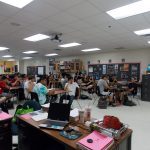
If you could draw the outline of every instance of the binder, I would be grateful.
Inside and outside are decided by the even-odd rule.
[[[114,142],[113,138],[107,136],[102,134],[101,133],[97,131],[93,131],[92,133],[82,139],[77,142],[77,145],[79,149],[86,150],[105,150],[109,148],[107,147],[110,147]],[[89,144],[88,139],[92,139],[92,143],[90,143]]]

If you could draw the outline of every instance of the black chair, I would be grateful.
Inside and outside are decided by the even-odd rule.
[[[39,104],[39,99],[37,93],[33,92],[30,92],[31,96],[31,100],[34,100],[38,102]]]
[[[96,86],[96,87],[95,91],[96,89],[95,93],[96,93],[98,97],[105,97],[105,95],[101,94],[100,91],[100,87],[98,86]],[[94,104],[96,100],[96,98],[93,103]]]

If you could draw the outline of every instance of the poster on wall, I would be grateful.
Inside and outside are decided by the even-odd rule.
[[[88,72],[91,73],[93,72],[93,68],[94,67],[90,66]]]
[[[3,74],[3,67],[0,66],[0,74]]]
[[[124,71],[129,71],[129,64],[124,64]]]
[[[42,67],[38,67],[38,75],[43,75],[44,73],[44,68]]]
[[[103,65],[103,70],[102,74],[106,74],[106,65]]]

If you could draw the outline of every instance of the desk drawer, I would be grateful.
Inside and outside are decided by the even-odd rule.
[[[5,132],[7,133],[0,134],[0,150],[11,150],[12,148],[12,136],[11,132]]]
[[[11,131],[11,120],[10,119],[8,120],[0,121],[0,134],[6,132]]]

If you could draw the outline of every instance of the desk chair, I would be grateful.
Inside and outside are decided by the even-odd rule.
[[[14,116],[16,114],[17,110],[22,108],[26,109],[29,108],[33,108],[33,111],[41,110],[41,106],[37,101],[31,100],[26,101],[23,105],[18,105],[16,108],[16,110]],[[13,145],[11,146],[13,146],[13,150],[18,150],[18,139],[17,141],[18,137],[18,131],[17,120],[16,123],[12,123],[12,131],[13,139],[12,137],[13,141]]]
[[[76,98],[72,101],[76,100],[78,104],[78,105],[81,109],[81,106],[78,100],[77,99],[78,95],[79,97],[80,89],[78,88],[76,88],[75,97]],[[66,104],[68,100],[67,97],[67,96],[66,94],[66,99],[64,99],[65,101]]]
[[[38,102],[39,104],[39,99],[37,93],[33,92],[30,92],[31,96],[31,100],[34,100]]]
[[[98,97],[105,97],[105,95],[103,95],[100,93],[100,89],[99,86],[96,85],[96,87],[95,92]],[[97,99],[95,99],[93,103],[94,104]]]

